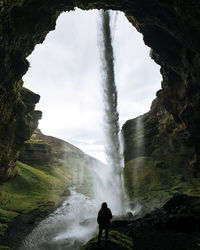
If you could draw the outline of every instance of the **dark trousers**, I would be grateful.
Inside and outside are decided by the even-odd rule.
[[[105,230],[105,239],[107,243],[108,239],[108,235],[109,229],[108,227],[104,228],[100,227],[99,228],[98,241],[99,243],[102,235],[103,230]]]

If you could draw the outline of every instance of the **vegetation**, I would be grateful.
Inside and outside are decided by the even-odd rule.
[[[11,222],[17,215],[27,213],[37,209],[38,212],[46,211],[56,207],[62,202],[65,196],[69,195],[68,187],[72,184],[72,180],[70,176],[66,173],[64,166],[57,166],[49,164],[42,166],[41,170],[38,166],[30,166],[23,163],[17,162],[19,175],[5,183],[1,186],[0,195],[0,202],[1,206],[0,213],[0,235],[2,236],[6,231],[7,227],[7,223]]]
[[[189,169],[179,167],[179,168],[167,165],[166,163],[161,161],[157,161],[150,157],[138,157],[133,160],[129,161],[125,166],[124,172],[125,184],[126,189],[130,199],[149,204],[151,206],[155,206],[159,207],[163,204],[170,198],[175,195],[182,194],[186,194],[190,196],[199,196],[200,190],[200,185],[199,178],[193,178]]]
[[[37,216],[41,214],[46,215],[61,204],[70,194],[69,186],[75,185],[77,190],[82,193],[87,195],[91,195],[91,177],[88,170],[90,168],[96,163],[100,164],[98,161],[86,155],[82,151],[70,144],[57,138],[44,135],[38,130],[33,135],[30,140],[25,143],[19,157],[20,161],[17,162],[17,169],[18,175],[8,181],[1,184],[0,189],[0,238],[5,234],[10,222],[12,222],[18,215],[31,213]]]
[[[129,250],[133,249],[133,244],[131,238],[130,239],[127,235],[117,232],[119,231],[110,231],[109,233],[108,242],[108,246],[110,250],[113,249],[120,249]],[[97,237],[96,237],[92,239],[89,242],[81,248],[81,250],[88,250],[99,249],[99,248],[97,244]],[[103,234],[103,236],[102,240],[105,241],[105,234]],[[103,246],[100,248],[103,249],[108,249],[107,247],[103,248]],[[103,243],[101,244],[103,245]]]
[[[160,207],[170,198],[176,195],[186,194],[190,196],[199,196],[200,192],[200,176],[198,173],[198,159],[194,147],[191,147],[193,140],[184,123],[177,123],[173,116],[166,111],[160,104],[157,98],[155,99],[149,112],[137,118],[127,121],[123,127],[124,140],[125,144],[125,161],[124,176],[126,189],[130,199],[136,201],[155,207]],[[137,126],[141,123],[141,126]]]
[[[11,250],[9,247],[5,246],[0,246],[0,250]]]

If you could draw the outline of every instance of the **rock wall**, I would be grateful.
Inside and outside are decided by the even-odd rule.
[[[41,112],[34,110],[36,104],[39,100],[40,96],[35,94],[27,89],[21,87],[23,83],[21,83],[12,91],[5,89],[6,94],[0,94],[1,104],[2,104],[0,114],[1,112],[0,135],[0,180],[5,180],[14,176],[17,174],[16,163],[17,158],[21,147],[24,141],[29,139],[34,131],[38,125],[38,120],[41,119]]]
[[[179,164],[189,167],[191,161],[195,152],[193,145],[193,139],[188,131],[187,131],[185,123],[177,123],[173,116],[164,108],[161,105],[158,98],[152,102],[151,110],[147,113],[134,119],[128,120],[123,126],[123,132],[125,140],[125,149],[124,153],[125,159],[125,163],[137,157],[144,156],[152,156],[157,160],[169,162],[173,163],[179,161]]]
[[[195,151],[193,138],[186,128],[184,123],[177,123],[173,116],[166,111],[159,103],[159,99],[154,99],[150,112],[131,120],[127,121],[123,126],[124,142],[125,168],[124,167],[125,186],[130,199],[150,205],[152,207],[159,207],[164,204],[167,200],[175,195],[179,195],[186,194],[192,196],[199,196],[200,188],[200,175],[196,168],[193,168],[193,158]]]
[[[200,50],[200,31],[199,2],[195,0],[185,0],[187,1],[175,0],[166,1],[152,0],[147,1],[141,0],[88,0],[84,1],[58,0],[47,1],[31,0],[1,0],[0,5],[0,115],[1,119],[0,130],[1,149],[0,152],[0,175],[1,179],[6,179],[15,174],[15,162],[17,151],[28,137],[18,140],[18,134],[30,127],[28,124],[35,118],[35,122],[39,117],[39,113],[34,113],[33,109],[28,116],[28,111],[25,106],[21,107],[21,97],[23,91],[21,78],[28,69],[29,65],[26,58],[33,50],[36,44],[43,42],[47,33],[51,30],[55,28],[55,23],[57,18],[62,11],[66,11],[73,10],[76,6],[85,9],[102,8],[107,9],[120,10],[124,12],[129,20],[143,35],[145,44],[152,48],[152,57],[157,63],[161,65],[161,72],[163,77],[162,86],[162,90],[157,93],[160,104],[172,115],[176,122],[180,124],[184,123],[185,129],[190,135],[192,142],[193,159],[192,163],[197,173],[199,170],[199,148],[200,134],[198,133],[200,125],[200,116],[199,109],[200,103],[199,84],[200,74],[199,72],[200,60],[199,54]],[[25,118],[27,124],[21,128],[21,124]]]

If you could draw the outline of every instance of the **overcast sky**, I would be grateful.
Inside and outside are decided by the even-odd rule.
[[[24,77],[25,86],[41,96],[40,101],[36,108],[43,112],[43,117],[38,126],[44,134],[51,135],[65,140],[80,148],[85,152],[105,162],[104,147],[103,122],[103,106],[101,89],[99,53],[97,39],[98,20],[99,16],[98,11],[84,11],[77,9],[76,11],[64,13],[58,18],[56,30],[49,33],[42,45],[37,45],[34,51],[28,58],[31,65],[30,69]],[[124,124],[126,120],[131,119],[148,111],[152,101],[155,97],[156,91],[160,89],[161,79],[159,68],[149,56],[149,48],[145,46],[142,37],[128,21],[125,17],[123,13],[114,14],[114,18],[112,23],[114,51],[115,55],[115,75],[118,92],[118,108],[120,120],[120,127]]]

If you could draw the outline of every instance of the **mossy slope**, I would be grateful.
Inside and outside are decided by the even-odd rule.
[[[157,206],[159,207],[171,197],[178,194],[186,194],[192,196],[200,196],[200,175],[193,157],[195,154],[195,149],[193,146],[193,139],[186,129],[185,125],[182,123],[177,123],[172,115],[169,114],[165,109],[158,105],[158,100],[156,99],[153,103],[150,111],[144,115],[131,120],[127,121],[123,127],[125,147],[125,167],[124,172],[126,189],[130,199],[150,204],[152,206]]]
[[[89,169],[92,168],[93,164],[101,164],[99,161],[85,154],[79,149],[68,143],[54,137],[50,137],[43,134],[38,130],[37,130],[28,142],[26,142],[23,150],[20,156],[20,160],[24,159],[26,163],[19,161],[17,163],[17,167],[18,175],[1,185],[0,190],[0,236],[4,235],[9,225],[17,216],[34,212],[36,216],[43,213],[47,214],[62,203],[65,198],[70,195],[69,187],[73,185],[80,192],[87,195],[91,195],[91,187],[92,183]],[[44,160],[44,155],[46,156],[45,161]]]
[[[85,245],[80,249],[83,250],[93,250],[97,249],[122,250],[129,250],[133,249],[133,246],[132,239],[127,236],[127,235],[120,233],[117,231],[111,231],[110,230],[108,239],[108,243],[109,244],[105,245],[105,237],[104,233],[101,241],[100,246],[98,246],[97,241],[97,237],[96,237],[92,239]]]
[[[15,217],[21,214],[25,214],[30,212],[36,209],[38,213],[50,210],[58,206],[69,193],[68,187],[72,184],[72,179],[65,173],[65,169],[62,167],[56,167],[53,165],[43,166],[43,169],[38,169],[38,166],[33,167],[23,163],[18,162],[18,175],[14,178],[5,183],[1,186],[0,197],[0,202],[1,206],[0,213],[0,236],[4,235],[9,224],[9,222],[12,222]]]
[[[200,178],[194,178],[191,174],[189,169],[179,167],[169,166],[163,162],[154,159],[150,157],[138,157],[133,160],[128,162],[125,167],[124,172],[125,183],[126,189],[130,199],[136,201],[147,204],[154,207],[159,207],[164,204],[167,200],[175,195],[184,194],[191,196],[199,196],[200,192]]]

